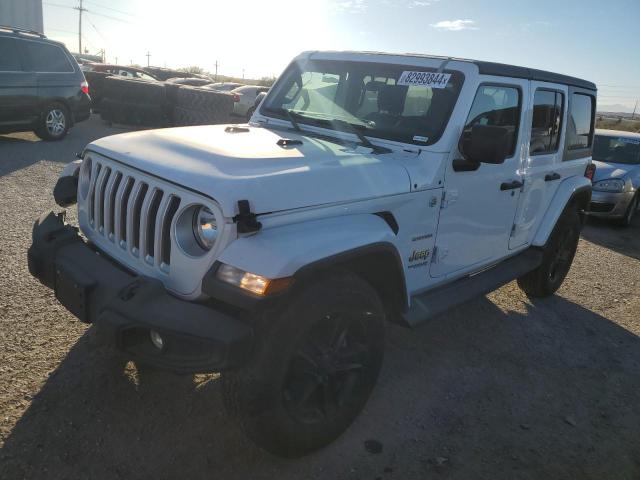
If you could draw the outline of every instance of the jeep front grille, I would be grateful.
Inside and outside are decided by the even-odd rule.
[[[114,162],[102,161],[93,156],[89,190],[87,196],[87,210],[89,227],[98,235],[103,237],[134,258],[168,274],[171,262],[171,230],[172,222],[180,205],[181,198],[173,192],[169,185],[146,176],[136,175],[134,171],[126,171]]]

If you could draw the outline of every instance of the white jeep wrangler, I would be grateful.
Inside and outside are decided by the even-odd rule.
[[[363,407],[377,380],[383,357],[385,320],[413,327],[454,306],[515,279],[528,296],[549,296],[559,288],[571,265],[591,191],[590,175],[596,92],[595,85],[581,79],[509,65],[429,56],[347,52],[312,52],[299,55],[278,80],[247,125],[215,125],[134,132],[103,138],[88,145],[79,160],[64,169],[53,193],[61,207],[78,203],[79,229],[65,223],[63,214],[46,213],[35,223],[29,257],[30,272],[55,291],[57,299],[80,320],[97,324],[130,359],[183,372],[222,371],[226,405],[255,443],[278,455],[298,456],[324,446],[342,433]]]

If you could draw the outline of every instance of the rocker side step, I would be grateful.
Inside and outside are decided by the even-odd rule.
[[[535,269],[542,263],[542,251],[531,247],[523,252],[501,262],[490,268],[462,278],[456,281],[411,297],[411,307],[403,316],[407,325],[411,327],[416,326],[453,307],[479,296],[484,295]]]

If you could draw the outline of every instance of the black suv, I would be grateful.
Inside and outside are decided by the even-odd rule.
[[[49,40],[43,35],[32,31],[0,26],[0,133],[23,131],[33,131],[43,140],[58,140],[63,138],[74,123],[87,119],[90,113],[90,101],[88,85],[77,63],[62,43]]]

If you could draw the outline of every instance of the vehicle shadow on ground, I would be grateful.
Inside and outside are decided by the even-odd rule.
[[[609,221],[603,219],[593,218],[589,218],[582,232],[582,237],[592,243],[597,244],[621,254],[640,260],[640,209],[633,219],[632,224],[628,227],[617,226]]]
[[[76,124],[64,139],[52,142],[41,141],[34,133],[26,132],[0,135],[0,177],[42,161],[67,163],[76,159],[74,154],[83,151],[87,144],[96,139],[106,136],[129,131],[128,127],[109,127],[95,114],[89,120]]]
[[[606,318],[557,296],[532,303],[520,301],[521,311],[505,312],[484,297],[455,309],[412,332],[392,325],[387,332],[388,348],[380,383],[362,415],[345,435],[324,450],[299,460],[276,459],[253,446],[223,412],[220,380],[214,376],[181,376],[155,371],[137,371],[104,345],[93,327],[83,335],[45,383],[0,450],[0,478],[128,478],[332,478],[424,478],[432,474],[450,478],[561,478],[628,479],[640,476],[640,339]],[[368,453],[363,446],[366,439],[378,439],[384,446],[381,454]]]

